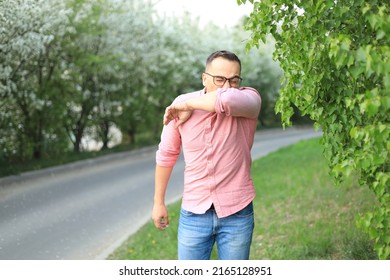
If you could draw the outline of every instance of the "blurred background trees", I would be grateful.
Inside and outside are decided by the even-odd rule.
[[[226,49],[236,52],[242,60],[244,81],[242,85],[256,87],[262,93],[263,105],[260,121],[262,127],[277,125],[280,121],[273,108],[278,96],[282,71],[278,64],[272,60],[273,44],[262,45],[259,49],[246,51],[245,47],[248,36],[241,24],[233,28],[223,28],[212,24],[202,28],[197,19],[188,14],[178,17],[163,17],[157,13],[152,3],[138,0],[126,1],[104,0],[8,0],[0,2],[0,162],[18,163],[36,159],[59,157],[65,153],[104,149],[119,145],[134,147],[137,143],[152,144],[159,138],[162,126],[161,118],[165,108],[178,94],[201,89],[201,76],[207,56],[215,50]]]

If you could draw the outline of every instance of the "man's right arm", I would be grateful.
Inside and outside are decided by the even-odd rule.
[[[164,167],[157,164],[155,171],[155,185],[154,204],[153,208],[152,217],[155,227],[161,230],[165,229],[169,224],[168,212],[165,203],[165,197],[166,191],[168,184],[173,168],[174,167]]]
[[[168,226],[169,224],[168,212],[165,203],[165,196],[169,180],[173,169],[181,151],[181,137],[178,129],[174,128],[174,121],[172,123],[165,125],[162,132],[161,139],[156,156],[155,181],[154,206],[153,205],[152,217],[155,227],[162,230]]]

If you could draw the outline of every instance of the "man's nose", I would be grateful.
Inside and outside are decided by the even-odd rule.
[[[230,85],[230,81],[226,79],[224,84],[222,88],[230,88],[231,86]]]

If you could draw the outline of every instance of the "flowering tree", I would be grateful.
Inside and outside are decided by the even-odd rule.
[[[56,93],[53,89],[53,74],[57,66],[57,43],[56,38],[63,36],[66,32],[68,10],[61,1],[25,0],[0,1],[0,87],[1,127],[6,137],[2,137],[0,141],[4,154],[10,156],[17,150],[22,157],[28,156],[31,152],[36,159],[41,157],[45,138],[55,140],[55,119],[48,118],[49,115],[55,117],[56,103],[57,98]]]

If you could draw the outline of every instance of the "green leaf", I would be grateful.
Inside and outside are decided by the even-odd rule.
[[[380,31],[379,29],[376,35],[376,39],[379,40],[383,39],[386,35],[385,31],[380,29]]]
[[[373,99],[368,102],[367,109],[368,116],[371,117],[377,114],[381,105],[380,101],[377,99]]]
[[[356,60],[361,62],[365,62],[366,60],[366,53],[363,47],[359,47],[357,51],[356,52],[355,57],[356,55]]]
[[[365,67],[358,65],[354,64],[356,65],[353,65],[350,69],[350,73],[351,73],[353,78],[356,80],[357,80],[359,76],[363,73],[364,73],[365,69]]]
[[[359,130],[355,127],[353,127],[350,131],[350,135],[352,139],[357,139],[359,134],[358,131]]]

